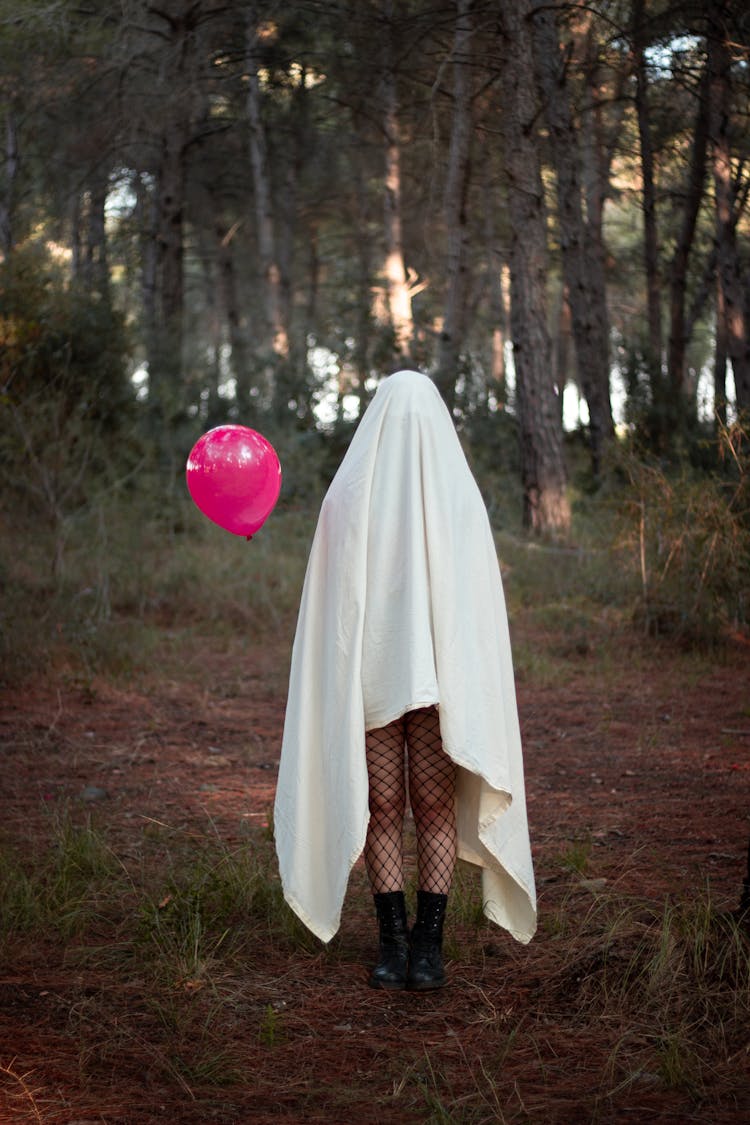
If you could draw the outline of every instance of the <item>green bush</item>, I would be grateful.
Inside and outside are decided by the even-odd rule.
[[[671,473],[655,462],[626,457],[624,464],[630,486],[624,507],[622,533],[631,569],[638,572],[641,592],[635,615],[649,634],[666,634],[701,643],[715,643],[726,630],[746,627],[750,600],[750,451],[747,431],[740,423],[720,434],[721,471],[699,474],[685,465]]]
[[[127,375],[128,344],[122,317],[103,299],[65,282],[39,248],[31,247],[16,252],[0,269],[0,479],[6,503],[10,497],[54,526],[61,526],[69,514],[89,502],[93,493],[123,473],[123,466],[132,465],[134,453],[130,424],[135,418],[135,401]]]

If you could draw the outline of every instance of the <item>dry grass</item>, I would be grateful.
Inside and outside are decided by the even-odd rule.
[[[146,832],[138,847],[118,856],[95,825],[56,818],[53,837],[33,860],[5,859],[5,954],[24,959],[19,942],[44,949],[48,969],[57,964],[61,1035],[75,1050],[77,1071],[84,1083],[95,1084],[130,1067],[145,1067],[149,1082],[169,1086],[197,1108],[229,1103],[264,1075],[263,1106],[273,1103],[273,1074],[299,1112],[311,1097],[305,1052],[314,1049],[317,1067],[330,1067],[325,1097],[337,1121],[369,1103],[383,1120],[476,1123],[580,1119],[611,1121],[627,1103],[695,1113],[710,1100],[720,1121],[727,1121],[746,1096],[745,1070],[750,1019],[750,935],[732,916],[716,911],[706,890],[687,902],[638,899],[580,875],[587,858],[579,849],[561,860],[560,876],[543,895],[543,930],[528,948],[506,943],[481,919],[478,880],[462,867],[451,904],[447,951],[452,960],[452,1000],[444,1013],[438,997],[417,1004],[412,997],[383,998],[362,988],[361,965],[369,956],[351,932],[369,933],[369,897],[361,875],[354,879],[342,935],[324,951],[297,923],[282,900],[268,833],[258,829],[242,848],[229,848],[213,833]],[[9,1063],[3,1071],[33,1111],[36,1105],[34,1081]],[[356,1074],[348,1068],[360,1034],[368,1044]],[[341,1043],[342,1030],[347,1044],[338,1058],[325,1049],[325,1036]],[[373,1061],[379,1057],[386,1068],[373,1088]]]
[[[375,943],[372,909],[363,871],[354,869],[340,934],[324,949],[306,932],[282,901],[270,830],[255,805],[239,831],[226,810],[245,811],[253,785],[267,803],[279,740],[289,645],[314,517],[281,510],[251,545],[230,540],[178,502],[173,520],[146,518],[135,541],[130,520],[81,523],[66,546],[66,571],[55,579],[44,570],[45,543],[27,534],[27,550],[4,548],[0,574],[14,591],[3,626],[4,676],[33,695],[41,673],[53,680],[52,709],[15,693],[4,781],[33,813],[4,824],[0,852],[0,945],[8,970],[0,998],[0,1031],[14,1048],[1,1063],[3,1110],[51,1125],[87,1120],[126,1125],[274,1122],[453,1123],[710,1122],[727,1125],[750,1115],[746,1077],[750,1036],[750,940],[747,930],[716,906],[710,881],[695,885],[677,850],[648,856],[644,841],[662,840],[646,816],[645,786],[669,816],[696,818],[702,787],[743,756],[737,667],[716,672],[714,657],[654,650],[632,628],[633,586],[592,534],[581,550],[552,553],[500,534],[523,711],[537,867],[541,876],[540,931],[525,948],[483,922],[478,878],[461,866],[451,898],[447,941],[452,986],[440,996],[385,995],[362,986]],[[121,795],[94,814],[74,794],[92,774]],[[698,692],[724,690],[705,728]],[[37,785],[48,812],[41,818],[27,791]],[[693,787],[670,803],[675,783]]]

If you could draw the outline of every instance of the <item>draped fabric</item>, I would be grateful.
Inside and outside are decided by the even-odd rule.
[[[536,924],[536,898],[526,813],[522,755],[506,609],[496,552],[484,503],[465,459],[449,413],[430,378],[405,370],[384,379],[367,409],[323,503],[308,562],[292,656],[289,689],[274,814],[276,845],[285,897],[304,923],[325,942],[337,931],[350,870],[364,849],[369,815],[364,730],[382,726],[412,709],[437,704],[444,748],[457,765],[458,857],[482,868],[484,913],[523,943],[532,937]]]

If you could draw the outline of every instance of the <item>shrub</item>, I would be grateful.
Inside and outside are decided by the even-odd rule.
[[[17,251],[0,271],[0,475],[4,496],[12,497],[59,529],[69,514],[90,501],[94,484],[100,489],[121,469],[129,442],[118,440],[134,415],[134,400],[127,376],[127,341],[122,317],[98,296],[64,283],[38,247]]]
[[[715,643],[728,628],[740,629],[746,627],[750,592],[750,460],[747,430],[739,423],[720,434],[721,471],[699,475],[685,466],[670,474],[659,463],[627,457],[624,463],[631,491],[624,509],[624,534],[632,568],[637,570],[640,580],[640,599],[635,613],[649,634],[671,634],[690,641]]]

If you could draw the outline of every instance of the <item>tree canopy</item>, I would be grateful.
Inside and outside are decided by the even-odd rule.
[[[742,0],[678,3],[661,0],[511,0],[501,5],[472,0],[428,4],[421,0],[124,0],[115,6],[96,0],[31,0],[21,5],[0,2],[0,213],[2,377],[4,400],[25,433],[39,395],[77,392],[79,403],[135,401],[137,370],[140,425],[172,455],[200,425],[232,417],[307,430],[359,414],[377,380],[407,364],[431,372],[457,420],[506,415],[518,426],[527,526],[540,533],[565,529],[562,399],[574,386],[596,478],[618,424],[661,455],[681,436],[750,408],[750,261],[747,251],[750,15]],[[96,362],[61,369],[53,346],[64,295],[95,326]],[[58,320],[48,314],[54,290]]]

